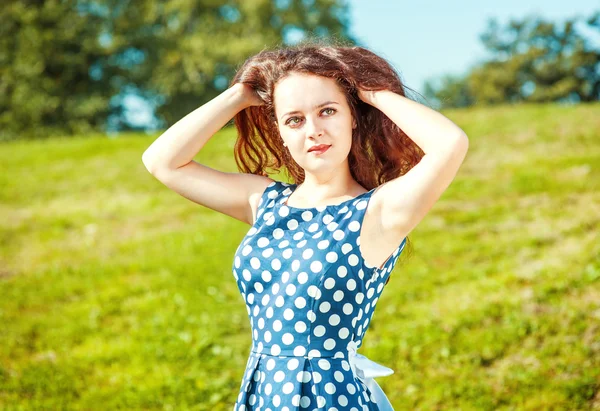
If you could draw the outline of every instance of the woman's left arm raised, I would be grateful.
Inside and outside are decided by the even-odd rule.
[[[425,154],[419,163],[412,168],[405,174],[385,183],[377,189],[373,196],[374,201],[379,204],[380,220],[384,233],[394,240],[403,239],[422,220],[453,180],[467,153],[469,144],[467,135],[461,128],[440,113],[421,104],[389,90],[375,91],[358,90],[360,99],[380,110],[396,124],[401,130],[423,150]]]

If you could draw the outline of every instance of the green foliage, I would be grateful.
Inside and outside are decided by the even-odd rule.
[[[53,139],[43,142],[6,142],[0,155],[4,170],[0,175],[0,325],[0,409],[169,409],[230,410],[238,392],[252,339],[247,313],[232,275],[233,253],[250,226],[189,201],[164,187],[145,170],[140,157],[156,136],[123,135],[115,139],[97,138]],[[598,238],[600,208],[600,159],[598,103],[567,107],[534,104],[445,111],[470,137],[469,153],[452,185],[410,236],[414,249],[410,258],[401,257],[383,293],[364,342],[363,354],[395,370],[395,374],[378,380],[397,410],[596,409],[600,406],[600,249]],[[222,171],[236,171],[232,153],[236,133],[230,127],[213,136],[196,160]]]
[[[431,81],[425,83],[425,95],[438,101],[440,107],[465,107],[475,105],[491,105],[522,102],[585,102],[598,101],[600,97],[600,50],[592,45],[590,38],[583,35],[581,28],[587,25],[586,30],[600,32],[600,12],[596,12],[586,20],[577,17],[566,20],[560,28],[558,23],[548,22],[538,17],[527,17],[521,20],[511,19],[505,28],[500,28],[496,19],[489,19],[487,31],[479,37],[493,58],[475,66],[464,76],[443,76],[435,86]]]
[[[116,0],[78,1],[73,0],[36,2],[20,0],[7,0],[0,9],[0,140],[25,139],[58,135],[82,135],[109,130],[136,129],[127,121],[123,93],[138,95],[151,103],[162,123],[172,124],[226,88],[235,70],[248,57],[264,48],[296,41],[302,36],[333,37],[349,41],[347,4],[341,0],[251,0],[210,1],[184,0],[171,1],[139,0],[132,2]]]

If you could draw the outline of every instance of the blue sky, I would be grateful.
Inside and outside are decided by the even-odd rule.
[[[425,80],[439,77],[445,74],[465,74],[470,67],[489,57],[479,38],[486,28],[488,18],[495,17],[498,21],[500,27],[504,27],[511,18],[518,19],[533,14],[554,22],[561,22],[568,18],[577,16],[588,17],[595,11],[600,9],[600,2],[588,0],[513,0],[491,1],[469,0],[444,1],[440,0],[406,1],[392,0],[350,0],[351,14],[351,32],[367,47],[388,60],[396,69],[407,86],[423,94],[423,84]],[[581,31],[600,47],[600,35]]]
[[[534,14],[554,22],[560,22],[571,17],[587,17],[600,8],[599,0],[505,0],[501,1],[459,0],[454,1],[426,0],[409,2],[398,0],[349,0],[351,15],[351,32],[362,44],[386,59],[394,66],[407,86],[424,95],[424,80],[438,78],[445,74],[462,75],[479,62],[490,58],[478,37],[486,30],[488,18],[495,17],[502,28],[512,18],[519,19]],[[129,120],[152,126],[151,115],[146,104],[134,95],[125,98]],[[581,30],[592,42],[600,47],[600,34]]]

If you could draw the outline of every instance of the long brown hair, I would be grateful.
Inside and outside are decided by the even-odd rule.
[[[267,176],[267,168],[278,172],[283,165],[295,184],[303,183],[305,176],[304,170],[294,160],[280,138],[277,126],[273,98],[274,86],[280,80],[292,72],[312,74],[334,79],[346,97],[357,126],[353,131],[351,149],[348,156],[349,169],[352,176],[360,185],[369,190],[404,174],[420,161],[424,153],[406,134],[381,111],[361,100],[356,93],[359,87],[368,90],[389,90],[406,97],[405,86],[392,66],[383,58],[363,47],[355,46],[331,45],[318,40],[308,40],[297,45],[264,50],[246,60],[237,71],[231,83],[241,82],[251,85],[265,104],[261,106],[251,106],[239,112],[234,120],[239,135],[233,151],[239,171]]]

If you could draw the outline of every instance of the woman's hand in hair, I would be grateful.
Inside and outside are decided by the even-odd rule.
[[[364,102],[374,106],[375,104],[375,99],[377,91],[375,90],[369,90],[363,89],[359,87],[358,90],[358,95],[360,99]]]
[[[239,95],[242,100],[245,107],[255,106],[259,106],[264,105],[264,102],[259,96],[254,88],[248,84],[244,83],[237,83],[232,86],[236,91]]]

